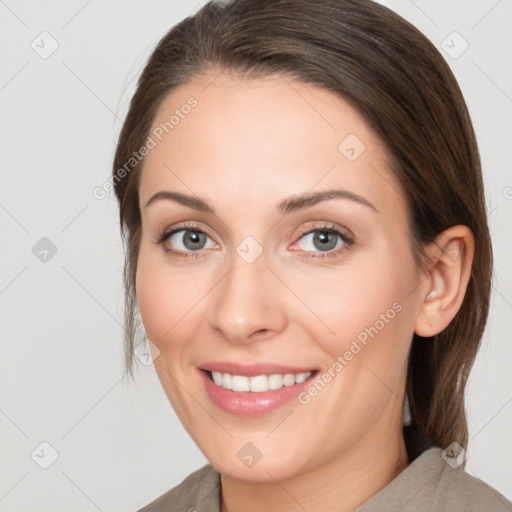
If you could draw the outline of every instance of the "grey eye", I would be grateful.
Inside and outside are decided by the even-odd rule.
[[[329,251],[338,248],[342,246],[344,242],[339,234],[333,232],[327,231],[318,230],[308,233],[301,238],[301,240],[307,240],[307,246],[302,249],[308,251],[313,251],[318,250],[322,252]]]
[[[205,248],[206,242],[209,237],[204,233],[200,231],[196,230],[182,229],[172,234],[169,238],[171,244],[177,248],[177,250],[182,251],[190,250],[192,251],[199,250]]]

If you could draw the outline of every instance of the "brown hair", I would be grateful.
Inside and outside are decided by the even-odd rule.
[[[401,184],[409,209],[412,247],[418,263],[422,263],[422,247],[445,229],[458,224],[469,226],[475,236],[476,246],[471,276],[462,306],[450,325],[441,333],[427,340],[414,335],[411,347],[406,388],[412,421],[422,433],[443,448],[454,441],[466,447],[468,433],[464,402],[466,381],[478,349],[488,315],[492,267],[492,250],[487,221],[479,153],[469,113],[456,79],[437,49],[419,30],[392,11],[369,0],[236,0],[224,3],[212,1],[171,29],[155,47],[141,75],[120,135],[113,165],[114,189],[120,205],[121,232],[126,243],[125,276],[125,362],[128,373],[133,378],[133,354],[137,329],[135,282],[141,227],[138,191],[143,162],[130,160],[134,152],[144,145],[159,107],[171,91],[207,69],[223,69],[250,78],[280,73],[338,94],[360,112],[387,147],[391,168]],[[119,170],[131,161],[128,175],[120,179]]]

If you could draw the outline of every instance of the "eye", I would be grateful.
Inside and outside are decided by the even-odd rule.
[[[179,257],[196,257],[200,254],[192,254],[201,250],[215,247],[215,244],[207,234],[196,226],[181,226],[169,231],[163,233],[156,238],[155,243],[162,245],[165,251]]]
[[[206,242],[209,237],[202,231],[186,229],[182,229],[171,234],[168,239],[172,246],[176,246],[178,250],[183,251],[190,250],[194,251],[206,248]]]
[[[305,257],[320,258],[336,257],[354,244],[353,236],[346,233],[332,225],[324,225],[308,230],[304,230],[299,233],[299,240],[291,247],[292,251],[297,249],[305,253]],[[162,245],[164,250],[172,256],[187,258],[193,258],[200,257],[203,249],[215,248],[216,244],[205,232],[195,225],[184,225],[162,233],[156,238],[155,243]]]
[[[299,240],[291,249],[298,245],[300,250],[305,252],[307,257],[323,258],[336,256],[341,252],[353,245],[354,241],[352,237],[338,229],[332,225],[327,225],[301,232]]]

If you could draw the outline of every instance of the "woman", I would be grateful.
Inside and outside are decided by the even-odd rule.
[[[510,510],[511,505],[500,493],[463,471],[468,437],[463,394],[488,315],[492,258],[478,150],[468,111],[455,78],[439,53],[419,31],[390,10],[368,0],[237,0],[226,4],[211,2],[172,29],[160,42],[143,70],[118,142],[112,174],[126,241],[126,367],[131,373],[139,311],[159,379],[181,422],[210,462],[142,511],[326,510],[367,512],[373,510]]]

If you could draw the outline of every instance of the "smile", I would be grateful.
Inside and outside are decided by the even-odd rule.
[[[252,376],[236,375],[214,371],[210,373],[213,381],[216,385],[225,389],[237,392],[254,392],[259,393],[279,389],[285,386],[290,386],[304,382],[307,378],[311,376],[312,372],[307,372],[294,374],[294,373],[263,375]]]
[[[207,395],[211,403],[228,413],[238,416],[253,417],[264,416],[278,410],[286,404],[295,403],[298,394],[304,390],[317,375],[319,371],[315,369],[300,368],[273,364],[254,364],[248,365],[225,362],[226,363],[210,363],[198,368]]]

